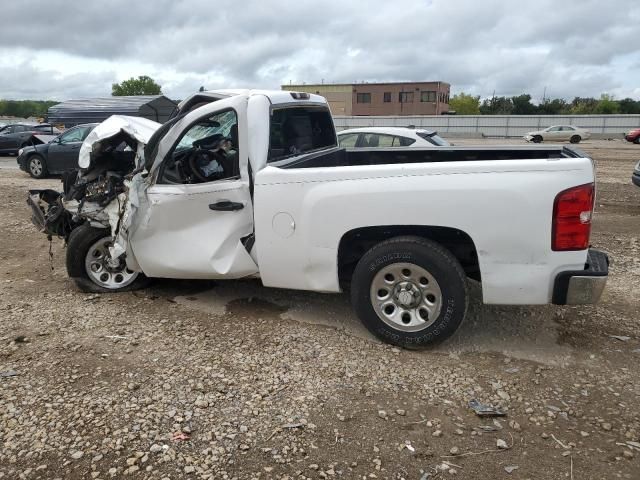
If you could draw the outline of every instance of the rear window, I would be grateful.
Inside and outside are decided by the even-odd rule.
[[[275,109],[272,111],[270,129],[270,142],[268,162],[274,162],[298,155],[337,146],[335,132],[330,112],[326,107],[300,106]]]
[[[449,143],[441,137],[435,133],[429,134],[422,132],[416,132],[416,134],[425,140],[437,146],[449,146]]]

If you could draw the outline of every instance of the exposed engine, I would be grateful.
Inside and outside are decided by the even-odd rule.
[[[92,164],[90,168],[66,173],[63,177],[63,193],[52,190],[30,190],[28,202],[33,211],[32,222],[46,234],[67,239],[73,229],[80,224],[88,220],[108,225],[106,207],[122,193],[126,192],[125,181],[132,173],[135,167],[135,153],[125,138],[114,137],[108,144],[101,145],[99,151],[92,156]]]

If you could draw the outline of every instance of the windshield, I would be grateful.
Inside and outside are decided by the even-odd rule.
[[[449,146],[450,144],[445,140],[437,134],[437,132],[430,133],[422,132],[416,132],[416,134],[425,140],[437,146]]]
[[[211,137],[217,134],[227,137],[229,136],[231,127],[236,123],[236,115],[234,111],[228,111],[215,116],[217,120],[208,122],[204,121],[194,126],[185,134],[176,147],[175,152],[177,153],[181,151],[192,147],[194,143],[199,140]]]

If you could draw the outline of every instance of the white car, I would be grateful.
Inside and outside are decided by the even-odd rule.
[[[568,141],[572,143],[578,143],[583,140],[590,138],[591,134],[588,130],[569,125],[560,125],[558,126],[552,126],[542,130],[527,133],[524,137],[524,139],[531,142],[538,143],[545,141]]]
[[[338,139],[341,147],[354,148],[380,148],[403,147],[412,147],[421,148],[437,146],[449,146],[449,143],[441,137],[434,131],[423,129],[417,129],[406,127],[366,127],[345,130],[338,133]]]
[[[123,291],[142,287],[147,277],[186,279],[233,279],[258,276],[264,286],[325,292],[349,291],[356,312],[371,333],[392,344],[415,348],[448,338],[463,321],[469,300],[467,277],[480,281],[483,301],[488,304],[568,304],[597,302],[608,276],[608,256],[590,247],[591,218],[595,195],[593,160],[571,147],[500,146],[354,149],[338,147],[332,116],[324,97],[301,92],[229,90],[199,93],[181,103],[175,117],[163,125],[141,118],[112,116],[89,133],[80,150],[76,182],[66,179],[63,192],[31,189],[29,199],[35,224],[45,233],[67,239],[67,272],[81,290],[93,292]]]

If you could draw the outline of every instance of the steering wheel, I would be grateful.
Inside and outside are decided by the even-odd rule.
[[[208,163],[212,160],[217,160],[221,167],[223,165],[218,154],[207,150],[199,149],[194,149],[189,155],[187,162],[190,170],[194,177],[201,182],[207,182],[221,178],[224,176],[224,172],[214,173],[209,176],[205,175],[198,163],[198,160],[202,158]]]

